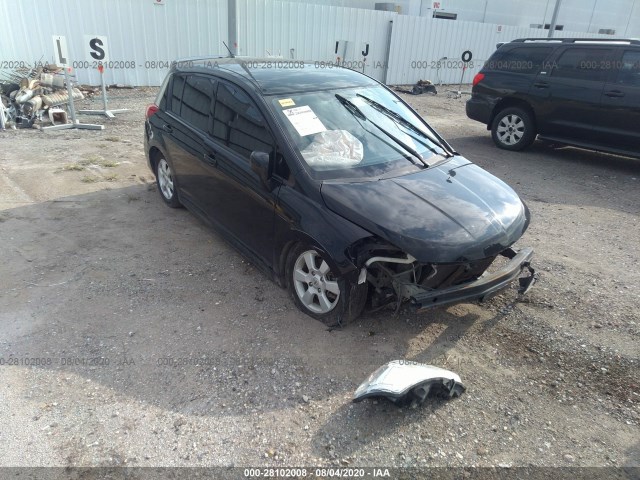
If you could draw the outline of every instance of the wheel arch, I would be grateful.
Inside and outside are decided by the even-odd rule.
[[[160,158],[164,156],[164,155],[161,150],[157,147],[156,146],[152,146],[149,150],[149,158],[150,166],[155,176],[157,168],[157,164]]]
[[[280,253],[276,259],[275,264],[277,268],[274,272],[278,283],[281,287],[286,287],[288,283],[286,272],[287,261],[291,251],[296,245],[301,244],[307,245],[316,249],[324,255],[332,271],[336,272],[341,277],[351,281],[355,281],[360,270],[347,255],[347,251],[352,242],[333,241],[331,245],[321,241],[308,233],[298,230],[290,230],[286,237],[281,240],[280,245],[276,251]]]
[[[296,304],[304,313],[323,322],[331,327],[342,326],[352,321],[360,315],[365,305],[368,295],[368,289],[366,284],[358,284],[358,278],[359,270],[348,257],[346,247],[341,257],[344,261],[337,262],[333,255],[316,240],[312,236],[300,231],[296,231],[281,250],[280,261],[283,265],[282,286],[288,289]],[[306,250],[308,246],[319,252],[328,265],[337,281],[340,289],[340,296],[339,303],[328,312],[316,312],[311,310],[309,306],[305,305],[289,274],[294,263],[299,257],[295,257],[298,253]]]
[[[535,111],[531,105],[525,100],[518,98],[512,97],[508,97],[500,100],[494,107],[491,113],[491,115],[487,124],[487,130],[491,130],[491,128],[496,116],[503,110],[507,108],[517,107],[521,108],[529,113],[533,122],[536,132],[537,130],[537,120]]]

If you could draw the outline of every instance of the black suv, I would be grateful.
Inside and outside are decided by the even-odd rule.
[[[516,40],[500,45],[473,80],[472,96],[466,105],[467,117],[487,125],[497,146],[509,150],[521,150],[532,144],[536,137],[553,142],[636,157],[640,157],[640,40],[617,39],[542,39],[533,38]]]

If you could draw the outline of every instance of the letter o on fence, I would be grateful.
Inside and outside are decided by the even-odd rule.
[[[461,58],[464,63],[471,61],[472,57],[472,52],[468,50],[464,52],[463,51]]]

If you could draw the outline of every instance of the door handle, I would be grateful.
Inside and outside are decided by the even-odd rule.
[[[217,160],[214,153],[204,153],[203,156],[205,163],[215,167],[217,166]]]
[[[548,88],[550,83],[541,81],[542,82],[536,82],[532,85],[535,87],[538,88]]]
[[[166,124],[165,123],[162,127],[163,130],[168,133],[173,133],[173,129],[170,125]]]
[[[605,95],[609,97],[624,97],[625,95],[625,93],[621,91],[617,90],[613,90],[605,92]]]

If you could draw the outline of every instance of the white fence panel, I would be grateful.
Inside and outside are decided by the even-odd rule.
[[[546,37],[547,31],[525,27],[503,26],[475,22],[457,21],[398,15],[394,18],[387,84],[412,84],[421,79],[444,84],[470,83],[494,51],[498,42],[508,42],[517,38],[534,37]],[[592,37],[612,38],[610,36],[576,32],[559,31],[554,35],[558,38],[567,37],[579,38]],[[473,57],[465,69],[461,58],[463,53],[468,50],[472,52]]]
[[[253,56],[276,55],[288,59],[335,63],[339,55],[345,65],[379,79],[384,77],[384,66],[388,45],[389,21],[396,17],[395,12],[388,12],[301,3],[247,0],[238,0],[237,5],[239,54]],[[347,42],[345,54],[341,55],[344,44],[340,43],[338,54],[334,53],[337,42]],[[368,43],[369,49],[366,58],[362,54]]]
[[[89,60],[84,35],[107,36],[108,52],[112,68],[105,69],[105,82],[132,85],[159,85],[168,71],[164,63],[180,58],[226,52],[222,43],[227,37],[227,0],[186,0],[157,2],[153,0],[43,0],[36,2],[27,2],[23,0],[1,0],[0,5],[0,16],[3,20],[2,37],[0,44],[0,67],[6,67],[15,61],[26,61],[32,64],[37,61],[54,62],[53,35],[62,35],[66,37],[70,58],[77,67],[86,67],[80,63]],[[99,73],[90,63],[88,68],[75,68],[77,79],[80,83],[99,84]]]
[[[496,25],[473,22],[444,20],[404,15],[388,12],[295,2],[263,0],[236,0],[237,46],[240,55],[261,56],[273,55],[288,59],[335,63],[338,56],[345,65],[389,84],[411,84],[420,79],[428,79],[436,83],[459,83],[463,74],[461,55],[466,50],[473,52],[473,59],[464,73],[463,83],[469,83],[495,49],[496,43],[523,37],[546,36],[545,30]],[[85,35],[107,36],[111,68],[106,68],[105,82],[132,85],[159,85],[166,74],[168,63],[178,58],[226,54],[223,42],[228,39],[228,0],[42,0],[35,2],[20,0],[0,0],[0,18],[4,19],[0,47],[0,69],[15,61],[54,61],[53,35],[65,35],[78,82],[98,85],[100,75],[89,61]],[[610,36],[565,31],[556,33],[558,37]],[[337,55],[335,51],[336,42],[341,42]],[[368,56],[362,55],[368,43]],[[388,47],[390,60],[386,65]],[[390,28],[392,35],[389,47]]]

